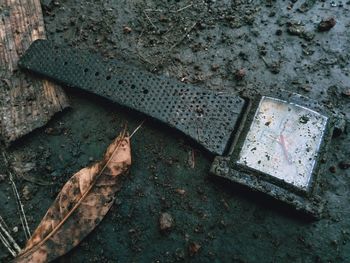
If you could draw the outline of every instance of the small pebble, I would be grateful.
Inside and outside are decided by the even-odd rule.
[[[123,28],[123,32],[124,34],[128,34],[132,32],[132,31],[131,27],[125,26]]]
[[[342,93],[344,96],[349,97],[350,97],[350,88],[347,89],[342,92]]]
[[[52,135],[54,133],[54,129],[51,127],[49,127],[45,129],[45,133],[49,135]]]
[[[332,136],[334,138],[338,137],[343,134],[346,128],[346,124],[347,125],[345,116],[343,116],[340,114],[339,113],[339,117],[335,119],[334,126],[334,128]]]
[[[174,220],[173,220],[172,216],[168,213],[163,213],[160,215],[159,222],[160,230],[163,231],[167,231],[171,229],[173,225]]]
[[[271,11],[268,15],[269,17],[273,17],[277,14],[276,13],[275,11]]]
[[[160,15],[159,20],[161,22],[167,22],[168,20],[168,18],[166,16],[162,15]]]
[[[335,173],[336,171],[336,167],[335,166],[331,166],[329,169],[329,170],[331,173]]]
[[[339,168],[345,170],[350,168],[350,162],[345,161],[341,161],[339,164]]]
[[[305,33],[305,29],[303,24],[299,21],[291,21],[287,23],[287,30],[288,34],[297,36],[301,36]]]
[[[312,89],[313,88],[309,85],[305,85],[301,87],[305,92],[310,92]]]
[[[244,69],[240,69],[235,72],[235,76],[236,80],[242,80],[246,75],[246,73]]]
[[[211,67],[212,72],[213,71],[216,71],[221,67],[217,64],[213,64]]]
[[[181,195],[185,195],[186,191],[183,189],[176,189],[175,192]]]
[[[272,62],[269,66],[269,68],[270,72],[274,74],[278,74],[280,71],[280,63],[278,62]]]
[[[329,19],[325,19],[320,22],[318,26],[318,30],[319,32],[323,32],[328,31],[336,25],[336,20],[333,18],[327,18]]]
[[[277,29],[275,33],[277,36],[281,36],[283,32],[281,29]]]
[[[4,174],[0,174],[0,183],[4,181],[6,177],[6,175]]]
[[[18,232],[18,227],[17,226],[13,228],[13,232],[16,233]]]
[[[189,246],[189,252],[190,256],[193,256],[198,253],[201,247],[201,245],[199,245],[199,244],[195,242],[191,242]]]

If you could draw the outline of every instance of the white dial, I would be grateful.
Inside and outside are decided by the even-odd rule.
[[[316,158],[326,127],[327,121],[326,117],[314,111],[299,105],[270,97],[263,97],[260,102],[251,126],[246,137],[238,159],[237,163],[280,179],[301,189],[307,190],[315,166]]]

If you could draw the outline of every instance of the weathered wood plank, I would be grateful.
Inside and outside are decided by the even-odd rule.
[[[26,75],[18,70],[17,63],[20,57],[35,39],[45,39],[45,31],[41,7],[40,0],[0,0],[0,131],[2,138],[7,144],[39,127],[43,126],[55,113],[62,110],[68,106],[68,100],[62,88],[47,81],[42,81]]]

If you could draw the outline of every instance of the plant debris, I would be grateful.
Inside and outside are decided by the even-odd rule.
[[[0,215],[0,240],[3,244],[8,250],[12,256],[16,256],[20,251],[20,247],[19,246],[11,235],[8,227],[3,218]]]
[[[314,37],[314,33],[306,31],[306,30],[303,23],[299,21],[291,21],[287,23],[287,30],[288,34],[296,36],[298,36],[303,39],[309,41],[311,41]]]
[[[31,236],[31,234],[27,220],[27,219],[23,204],[21,200],[20,196],[18,192],[17,186],[14,180],[14,177],[11,171],[8,171],[10,182],[16,201],[18,209],[20,216],[21,223],[24,231],[26,240],[28,240]],[[7,165],[5,166],[9,166],[9,164],[7,156],[5,152],[2,153],[4,162]]]
[[[296,10],[299,11],[301,13],[305,13],[311,9],[314,5],[316,2],[316,0],[306,0],[305,2],[301,4],[299,8]]]
[[[46,214],[23,250],[13,262],[34,262],[38,263],[51,261],[67,252],[80,243],[80,241],[96,227],[106,214],[114,202],[115,193],[120,189],[120,181],[121,175],[125,174],[131,164],[131,154],[129,137],[122,134],[113,141],[113,142],[108,148],[102,161],[96,163],[90,167],[84,168],[74,175],[64,186],[54,202]]]
[[[190,256],[192,256],[196,255],[199,251],[201,247],[201,245],[195,242],[191,242],[189,246],[189,252]]]

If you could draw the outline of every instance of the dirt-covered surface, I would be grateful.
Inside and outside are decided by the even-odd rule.
[[[53,41],[96,51],[106,56],[124,60],[156,73],[168,75],[183,81],[197,84],[209,89],[224,90],[247,96],[283,89],[294,91],[318,100],[330,109],[350,118],[350,1],[296,1],[202,1],[82,0],[42,0],[48,38]],[[203,153],[177,133],[155,122],[147,121],[132,139],[133,164],[113,207],[99,226],[77,248],[56,262],[170,262],[183,261],[206,262],[350,262],[350,168],[350,137],[347,130],[332,140],[325,166],[326,170],[321,176],[323,198],[327,201],[325,217],[318,221],[311,222],[300,219],[287,210],[278,209],[269,201],[209,176],[208,172],[213,156]],[[64,183],[74,172],[100,158],[106,147],[127,123],[131,131],[145,118],[121,109],[107,101],[66,88],[73,108],[58,115],[43,128],[22,139],[10,148],[11,164],[24,204],[31,230],[35,228]],[[4,164],[0,162],[0,214],[13,230],[12,234],[23,247],[25,242],[23,233]],[[0,246],[0,262],[9,262],[11,258],[5,248]],[[331,20],[319,29],[319,22],[332,17],[337,21],[333,28],[326,28],[335,23]],[[161,224],[166,232],[160,230],[159,217],[167,220]]]

